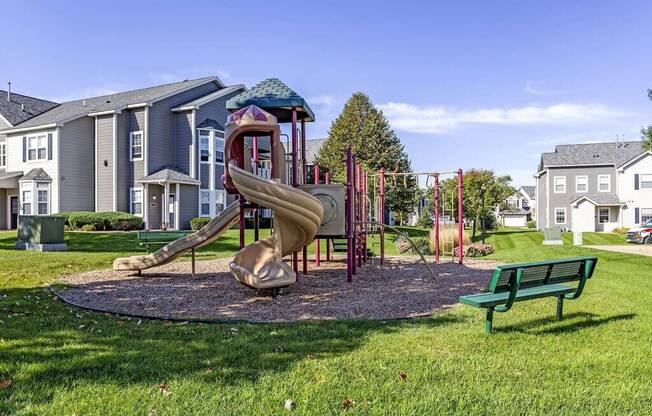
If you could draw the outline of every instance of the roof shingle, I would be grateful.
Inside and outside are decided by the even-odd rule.
[[[0,114],[13,126],[21,123],[44,112],[56,107],[58,103],[33,97],[12,93],[8,95],[7,91],[0,90]]]
[[[611,142],[580,144],[559,145],[555,147],[555,152],[546,153],[542,153],[542,163],[541,170],[551,166],[566,166],[589,165],[613,165],[618,167],[630,160],[643,153],[642,142],[638,141],[631,141],[629,142]]]
[[[271,113],[277,117],[279,122],[283,123],[291,121],[291,109],[296,107],[298,120],[315,121],[314,113],[305,100],[298,94],[277,78],[270,78],[260,82],[250,89],[241,93],[227,101],[226,106],[227,110],[234,111],[251,105],[255,105]]]

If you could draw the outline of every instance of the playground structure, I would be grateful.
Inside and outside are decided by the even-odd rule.
[[[315,166],[314,184],[307,184],[306,142],[306,122],[314,121],[312,110],[303,99],[277,79],[270,79],[229,100],[226,107],[231,112],[227,121],[225,135],[225,163],[227,167],[223,180],[226,191],[237,196],[237,200],[229,205],[198,232],[174,241],[152,254],[115,259],[114,270],[142,270],[168,263],[183,254],[212,242],[238,221],[240,249],[229,265],[231,273],[237,281],[255,289],[268,289],[275,297],[281,288],[295,283],[300,276],[299,255],[301,251],[301,273],[308,273],[307,246],[315,242],[315,266],[320,267],[320,240],[326,240],[326,261],[332,260],[331,244],[333,251],[346,251],[348,283],[368,259],[368,236],[375,234],[380,235],[380,264],[385,262],[385,229],[397,230],[385,222],[386,179],[418,177],[426,174],[426,182],[434,177],[434,214],[433,241],[436,263],[445,252],[447,240],[440,241],[441,228],[440,215],[447,213],[449,219],[453,218],[453,195],[443,195],[439,186],[440,176],[447,173],[380,172],[372,175],[364,171],[349,147],[346,157],[346,179],[344,184],[331,183],[329,171],[325,173],[325,183],[321,183],[319,166]],[[452,173],[457,175],[457,208],[459,252],[458,261],[463,264],[462,248],[463,236],[462,169]],[[260,240],[260,209],[272,209],[272,236]],[[245,246],[246,216],[249,212],[253,215],[254,243]],[[287,154],[283,147],[279,123],[289,123],[291,128]],[[345,240],[345,249],[336,250],[335,243],[339,240]],[[454,239],[450,240],[450,254],[454,261]],[[372,176],[373,191],[370,197],[367,183]],[[292,255],[289,266],[282,260],[285,255]],[[431,274],[435,276],[426,259],[419,253]],[[375,191],[376,177],[378,181],[378,196]],[[265,150],[260,143],[269,143]],[[268,151],[267,158],[260,154]],[[440,251],[440,242],[445,244]]]

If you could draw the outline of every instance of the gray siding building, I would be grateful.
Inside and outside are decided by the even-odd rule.
[[[187,229],[192,218],[199,216],[214,216],[223,209],[227,201],[221,182],[221,174],[224,170],[223,147],[227,100],[245,90],[243,85],[226,86],[216,77],[207,77],[63,103],[56,103],[13,94],[3,103],[0,98],[0,229],[15,228],[19,215],[39,215],[71,211],[123,211],[142,216],[148,229]]]

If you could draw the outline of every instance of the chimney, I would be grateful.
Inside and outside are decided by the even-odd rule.
[[[11,82],[8,82],[8,83],[7,100],[10,101],[11,99]]]
[[[83,104],[82,102],[83,107],[86,107],[86,100],[83,100]]]
[[[23,111],[24,113],[25,109],[24,103],[21,103],[21,111]]]

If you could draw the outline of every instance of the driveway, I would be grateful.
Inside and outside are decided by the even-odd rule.
[[[626,245],[597,245],[583,246],[589,248],[608,251],[624,253],[632,254],[636,254],[646,256],[652,256],[652,244],[630,244]]]

